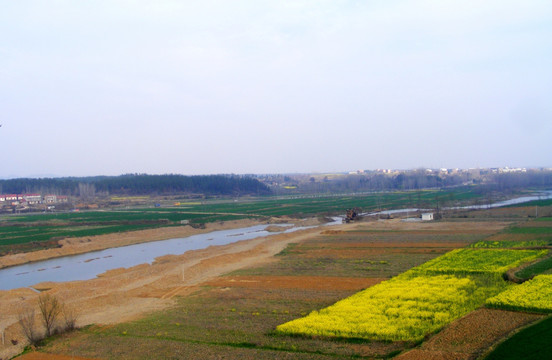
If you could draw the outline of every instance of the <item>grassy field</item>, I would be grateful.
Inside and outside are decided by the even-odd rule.
[[[50,213],[23,215],[8,215],[0,217],[0,256],[12,252],[23,252],[55,247],[59,238],[72,237],[82,237],[168,226],[181,226],[181,220],[189,221],[192,225],[205,223],[250,218],[266,219],[273,216],[289,216],[296,217],[343,214],[347,208],[359,207],[366,211],[417,206],[427,207],[436,205],[437,200],[442,207],[444,203],[452,204],[477,199],[478,195],[473,188],[466,188],[443,191],[435,190],[408,192],[383,193],[353,196],[328,196],[277,198],[262,198],[245,201],[211,201],[188,203],[182,203],[178,206],[125,209],[105,211],[104,210],[60,213]]]
[[[516,277],[523,279],[528,279],[536,275],[543,274],[552,274],[552,256],[548,257],[544,259],[524,268],[521,270],[515,273]]]

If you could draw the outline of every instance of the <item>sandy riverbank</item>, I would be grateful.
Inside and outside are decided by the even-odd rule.
[[[298,242],[320,233],[324,228],[318,227],[285,234],[280,234],[187,252],[181,255],[169,255],[158,258],[152,265],[144,264],[127,269],[115,269],[107,272],[92,280],[57,283],[50,282],[38,284],[35,288],[56,296],[69,307],[78,310],[80,314],[78,324],[81,326],[94,323],[109,324],[130,320],[146,313],[164,308],[173,304],[174,297],[188,294],[194,291],[199,284],[234,270],[271,261],[274,255],[281,251],[291,242]],[[82,239],[65,239],[62,248],[33,253],[11,256],[12,259],[1,259],[3,265],[21,263],[48,258],[86,252],[110,247],[191,235],[202,232],[249,226],[259,222],[248,220],[215,224],[203,230],[198,230],[187,227],[149,230],[122,234]],[[5,344],[0,343],[0,359],[8,358],[21,351],[25,342],[17,322],[17,314],[26,306],[36,307],[39,293],[27,288],[21,288],[8,291],[0,291],[0,331],[5,328]],[[17,341],[17,345],[12,345],[12,340]]]

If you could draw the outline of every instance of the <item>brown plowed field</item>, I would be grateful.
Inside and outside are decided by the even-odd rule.
[[[263,289],[294,289],[317,290],[361,290],[374,285],[384,280],[375,278],[351,278],[339,277],[317,276],[228,276],[218,278],[204,283],[204,285],[222,287],[237,287]]]
[[[454,322],[443,330],[435,335],[426,342],[424,342],[420,348],[409,351],[397,357],[398,360],[456,359],[468,360],[469,359],[476,359],[486,350],[492,345],[518,328],[542,318],[544,315],[531,314],[489,309],[479,309]]]

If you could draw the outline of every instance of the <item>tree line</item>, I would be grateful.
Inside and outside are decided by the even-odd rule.
[[[260,181],[250,176],[230,175],[206,175],[188,176],[171,174],[167,175],[126,174],[118,176],[74,177],[56,178],[24,178],[0,180],[0,193],[9,194],[35,193],[77,196],[94,196],[98,194],[112,195],[191,194],[218,195],[230,195],[234,196],[247,195],[265,195],[270,194],[270,189]]]
[[[483,192],[494,191],[506,192],[526,188],[552,188],[552,171],[531,170],[517,173],[495,173],[490,171],[474,174],[467,172],[446,175],[426,172],[425,170],[406,171],[392,175],[376,173],[355,174],[345,175],[332,180],[309,178],[304,176],[284,175],[273,176],[268,180],[294,186],[290,190],[283,188],[274,187],[274,191],[280,193],[335,193],[369,191],[395,191],[416,190],[432,188],[444,188],[467,185],[477,185]]]

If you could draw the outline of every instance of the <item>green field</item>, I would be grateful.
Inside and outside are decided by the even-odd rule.
[[[523,279],[528,279],[536,275],[543,274],[552,274],[552,255],[539,261],[531,265],[524,268],[516,273],[516,277]]]
[[[473,200],[479,196],[472,187],[445,191],[433,190],[409,192],[378,193],[353,196],[300,196],[281,198],[262,198],[247,200],[206,201],[202,203],[184,203],[180,206],[91,211],[21,215],[8,215],[0,217],[0,255],[12,252],[30,251],[57,246],[57,239],[68,237],[82,237],[168,226],[180,226],[181,220],[188,220],[191,225],[248,218],[266,219],[275,216],[289,216],[298,218],[319,215],[342,215],[347,208],[357,207],[365,211],[417,206],[425,207],[435,206],[438,201],[441,207],[446,203],[451,205]]]
[[[547,318],[521,331],[502,343],[491,353],[484,360],[515,360],[519,359],[532,360],[536,360],[549,359],[552,352],[552,327],[552,316]]]

